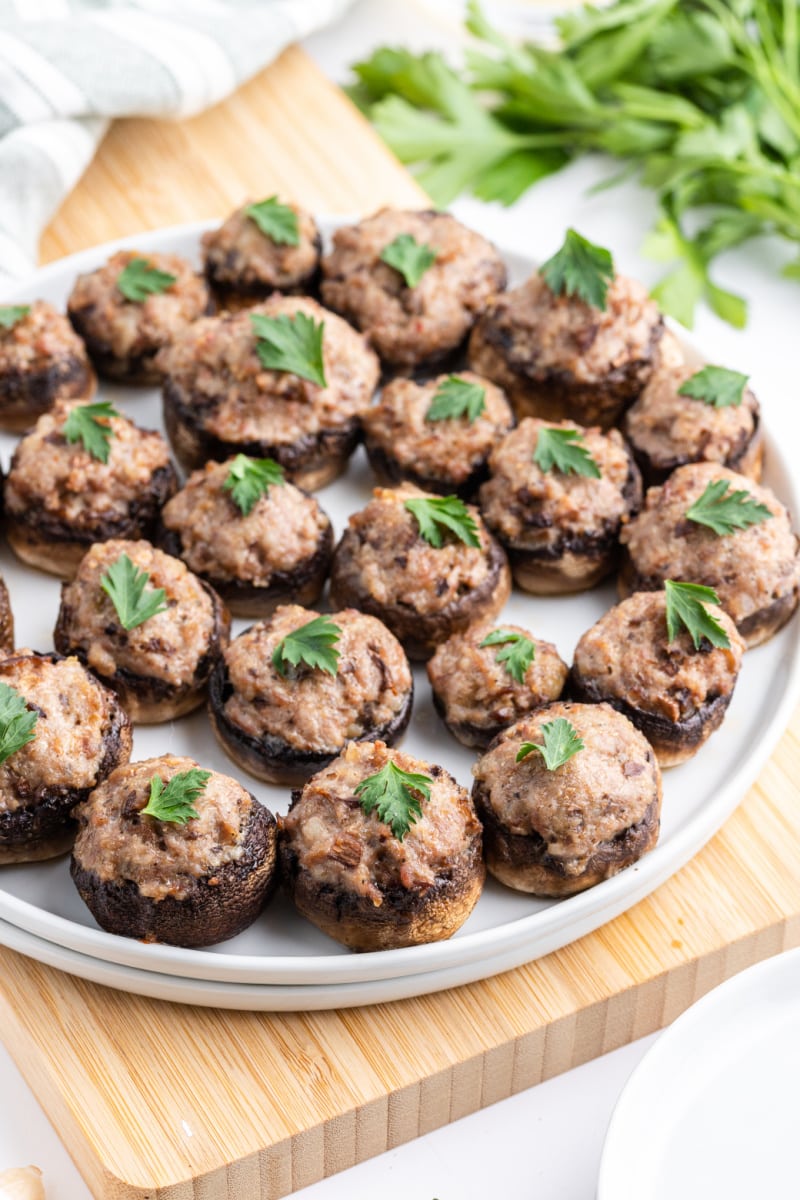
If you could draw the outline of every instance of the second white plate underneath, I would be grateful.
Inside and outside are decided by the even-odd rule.
[[[754,1200],[761,1197],[798,1196],[798,1080],[800,1076],[800,950],[794,950],[751,967],[712,991],[673,1023],[642,1060],[623,1091],[610,1123],[601,1163],[597,1200]]]

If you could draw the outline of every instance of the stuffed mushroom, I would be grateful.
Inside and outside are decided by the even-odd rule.
[[[619,582],[622,597],[638,591],[660,590],[667,579],[691,582],[714,588],[723,609],[730,615],[749,648],[772,637],[794,614],[800,593],[800,560],[797,535],[792,530],[789,514],[771,490],[715,463],[696,463],[677,468],[662,486],[648,489],[643,510],[623,529],[620,539],[625,551]]]
[[[466,227],[449,214],[437,211],[403,211],[387,208],[353,226],[341,227],[334,233],[332,250],[322,259],[322,295],[324,303],[344,316],[365,333],[385,363],[408,370],[437,363],[459,348],[491,296],[506,285],[506,269],[497,251],[484,237]]]
[[[656,349],[664,331],[663,318],[642,284],[617,274],[608,288],[603,310],[576,295],[554,292],[541,273],[536,272],[520,286],[491,300],[476,325],[469,343],[469,364],[477,373],[492,380],[504,389],[518,417],[534,416],[556,421],[564,418],[584,424],[610,428],[641,391],[652,374]]]
[[[491,618],[501,610],[510,593],[511,577],[504,551],[488,530],[475,509],[456,498],[429,495],[409,483],[394,489],[378,488],[365,508],[350,517],[348,527],[335,550],[331,576],[331,603],[338,607],[353,606],[380,618],[392,631],[413,659],[427,659],[444,640],[479,621]]]
[[[112,773],[75,811],[79,826],[70,869],[79,893],[99,925],[108,932],[145,941],[200,948],[227,940],[254,923],[274,886],[277,831],[274,815],[238,782],[222,774],[202,770],[193,759],[166,755],[125,765]]]
[[[451,733],[466,746],[484,748],[503,729],[513,724],[535,709],[560,697],[567,681],[568,669],[552,643],[536,638],[521,626],[483,622],[453,636],[439,646],[427,665],[435,706]]]
[[[0,306],[0,428],[10,432],[21,432],[30,427],[40,415],[62,400],[89,400],[95,388],[95,377],[83,343],[73,330],[67,318],[48,303],[40,300],[30,305]]]
[[[350,609],[324,616],[296,605],[280,606],[269,620],[258,623],[232,641],[224,651],[210,682],[209,709],[213,727],[223,747],[237,764],[260,779],[278,783],[299,783],[339,754],[349,740],[395,742],[406,729],[412,711],[413,681],[406,655],[394,635],[375,617]]]
[[[487,475],[490,451],[515,424],[513,414],[500,389],[470,372],[463,372],[458,375],[444,375],[422,383],[398,377],[384,387],[378,404],[367,410],[362,418],[367,456],[380,482],[391,486],[406,479],[426,490],[469,498]]]
[[[75,836],[74,808],[117,767],[129,760],[132,741],[131,723],[113,691],[104,686],[75,658],[24,651],[0,660],[2,759],[0,766],[0,864],[43,860],[61,854],[71,846]]]
[[[188,325],[212,309],[211,296],[206,282],[185,259],[173,254],[151,253],[144,255],[136,251],[118,251],[101,267],[78,278],[68,300],[67,311],[73,326],[86,345],[90,357],[100,375],[127,383],[150,385],[160,383],[163,374],[155,361],[159,351],[169,343]]]
[[[310,291],[316,281],[322,246],[321,236],[313,217],[298,205],[281,203],[276,195],[258,202],[245,204],[228,217],[220,227],[204,234],[201,240],[205,277],[226,308],[239,307],[268,297],[273,291],[288,292]]]
[[[53,641],[60,652],[75,654],[119,695],[124,706],[135,722],[152,723],[173,720],[202,704],[209,676],[229,637],[230,613],[212,588],[189,571],[184,563],[143,542],[116,540],[94,545],[81,562],[75,580],[64,586]]]
[[[311,491],[323,486],[342,472],[360,437],[359,418],[370,402],[379,378],[379,362],[364,340],[350,325],[309,298],[277,295],[248,310],[199,321],[183,332],[158,360],[165,373],[164,415],[167,431],[180,463],[189,471],[211,459],[224,460],[238,453],[277,461],[292,482]]]
[[[662,792],[661,775],[653,749],[631,722],[607,704],[588,705],[558,702],[541,709],[499,734],[474,768],[473,799],[483,826],[487,869],[504,885],[540,896],[561,897],[578,893],[618,873],[655,846],[659,833]]]
[[[721,368],[698,368],[687,363],[677,339],[668,331],[660,344],[657,367],[642,393],[624,415],[623,429],[647,484],[662,484],[674,469],[691,462],[709,461],[718,463],[758,481],[761,475],[763,448],[759,404],[753,392],[746,386],[745,377]]]
[[[279,850],[282,879],[299,912],[332,938],[357,951],[374,951],[448,939],[466,921],[482,890],[485,872],[481,851],[481,829],[468,794],[443,768],[423,762],[381,743],[350,743],[339,757],[312,778],[301,791],[294,792],[289,814],[281,819]],[[391,817],[378,797],[386,796],[388,787],[396,804]]]
[[[616,562],[620,527],[638,509],[641,499],[641,478],[630,452],[619,432],[580,428],[569,422],[556,424],[529,417],[499,443],[490,457],[490,479],[480,489],[480,506],[485,521],[507,550],[515,582],[524,590],[539,594],[570,593],[591,588],[612,570]]]
[[[151,536],[160,508],[178,486],[166,441],[158,432],[141,429],[106,403],[97,405],[62,404],[40,417],[34,429],[16,445],[4,486],[7,538],[16,555],[28,564],[67,579],[72,578],[81,559],[91,545],[114,538],[135,538]]]
[[[741,665],[745,644],[729,616],[716,605],[707,604],[706,609],[722,629],[728,646],[714,646],[704,637],[696,648],[688,630],[684,628],[671,640],[668,635],[666,593],[660,591],[636,593],[610,610],[582,636],[576,648],[571,675],[571,695],[583,702],[606,702],[627,717],[644,734],[653,747],[661,767],[674,766],[693,756],[714,730],[720,726],[730,703]]]
[[[161,510],[158,543],[165,551],[184,560],[191,570],[210,584],[235,616],[266,616],[280,603],[314,604],[322,592],[333,551],[332,524],[315,498],[286,481],[278,464],[238,457],[223,464],[212,462],[191,475],[184,486]]]

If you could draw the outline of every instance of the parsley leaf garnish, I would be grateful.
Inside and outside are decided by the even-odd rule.
[[[100,586],[111,599],[120,621],[126,630],[133,630],[153,616],[167,609],[165,589],[161,588],[151,588],[145,592],[150,577],[148,573],[138,569],[127,554],[123,552],[101,577]]]
[[[687,379],[678,389],[678,394],[693,398],[715,407],[740,406],[749,377],[737,371],[715,366],[706,366]]]
[[[667,580],[665,584],[668,643],[674,642],[682,625],[689,633],[696,651],[704,637],[714,646],[720,648],[730,648],[730,640],[722,625],[705,607],[706,603],[720,604],[719,597],[713,588],[697,584]]]
[[[614,276],[613,258],[609,251],[588,241],[573,229],[568,229],[561,249],[541,266],[539,272],[553,293],[558,295],[577,296],[587,304],[604,311],[608,289]]]
[[[10,329],[30,312],[30,306],[0,306],[0,328],[5,329]]]
[[[426,421],[435,421],[460,418],[466,416],[471,425],[485,409],[485,388],[455,375],[451,375],[439,385],[425,416]]]
[[[404,507],[411,512],[418,524],[420,535],[435,548],[441,548],[443,541],[442,528],[449,530],[465,545],[476,548],[480,547],[477,525],[464,502],[454,495],[444,497],[410,499],[404,502]]]
[[[729,491],[730,483],[728,479],[710,480],[702,495],[690,506],[686,513],[688,519],[709,528],[719,536],[725,536],[737,529],[744,529],[768,519],[773,515],[769,508],[758,502],[745,490]]]
[[[61,430],[67,442],[71,444],[81,441],[85,450],[93,457],[105,464],[108,460],[110,451],[110,442],[115,433],[109,423],[109,418],[121,416],[110,402],[97,402],[75,406],[71,409]]]
[[[548,770],[554,771],[571,759],[575,754],[584,749],[584,744],[573,725],[566,718],[558,718],[552,722],[544,723],[541,728],[543,745],[530,742],[523,742],[516,756],[516,761],[520,762],[533,752],[538,752],[542,757]]]
[[[35,738],[34,730],[38,719],[38,712],[29,710],[24,699],[15,689],[4,683],[0,683],[0,763],[4,762],[13,754]]]
[[[177,276],[150,266],[149,260],[145,258],[135,258],[130,260],[117,278],[117,287],[125,299],[137,303],[145,301],[149,295],[163,294],[176,282]]]
[[[268,492],[270,486],[283,484],[285,478],[283,468],[271,458],[254,459],[240,453],[234,459],[222,487],[231,493],[231,498],[244,516],[248,516],[261,496]]]
[[[300,241],[297,215],[292,208],[279,202],[276,194],[264,200],[247,206],[245,210],[247,216],[257,225],[261,232],[276,244],[297,246]]]
[[[595,461],[583,443],[585,437],[578,430],[553,428],[545,426],[539,430],[536,447],[533,453],[533,459],[544,472],[549,472],[554,468],[564,474],[571,473],[593,478],[601,478],[601,473]]]
[[[257,352],[262,365],[268,369],[291,373],[324,387],[327,385],[324,369],[323,346],[324,322],[316,324],[312,318],[299,310],[292,318],[285,314],[274,318],[259,314],[252,314],[250,320],[257,339]]]
[[[375,810],[379,820],[390,826],[392,833],[399,841],[403,840],[410,828],[422,814],[421,799],[429,800],[432,780],[428,775],[403,771],[392,760],[388,760],[381,770],[360,782],[354,789],[366,814]]]
[[[527,670],[535,658],[535,643],[525,635],[509,629],[499,628],[488,635],[480,644],[481,648],[497,645],[501,647],[495,656],[495,661],[502,664],[516,682],[522,685]]]
[[[336,647],[341,635],[341,629],[327,616],[316,616],[309,622],[290,633],[280,641],[273,652],[272,663],[277,672],[284,677],[286,673],[287,665],[298,666],[301,662],[310,667],[318,669],[335,676],[337,672],[340,653]]]
[[[160,821],[184,825],[191,819],[196,819],[199,815],[194,806],[195,801],[203,791],[212,773],[198,768],[193,768],[187,771],[175,774],[165,786],[160,776],[156,775],[150,781],[150,793],[148,804],[139,811]]]
[[[428,245],[417,243],[415,238],[409,234],[400,234],[381,251],[380,259],[400,273],[409,289],[416,287],[425,273],[437,258],[437,252]]]

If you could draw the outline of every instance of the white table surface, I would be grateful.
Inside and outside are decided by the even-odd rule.
[[[384,1200],[483,1200],[487,1195],[516,1200],[593,1200],[604,1135],[617,1095],[654,1038],[646,1038],[295,1194],[299,1200],[357,1200],[379,1196]],[[797,284],[777,278],[778,266],[790,257],[783,247],[764,241],[727,254],[715,270],[719,282],[749,297],[751,318],[744,334],[733,330],[705,310],[700,311],[694,335],[709,359],[751,373],[770,427],[800,448],[799,387],[794,363],[800,296]],[[500,242],[542,258],[558,248],[566,226],[573,225],[590,238],[613,249],[618,268],[652,283],[664,269],[643,259],[638,250],[654,216],[652,198],[631,183],[590,197],[585,190],[610,170],[599,160],[581,163],[540,184],[510,211],[465,198],[454,206],[458,216]],[[447,19],[448,0],[359,0],[337,26],[306,40],[305,46],[330,77],[343,82],[348,64],[381,44],[403,44],[418,49],[455,47],[455,28]],[[90,1194],[59,1139],[6,1050],[0,1045],[0,1168],[34,1162],[44,1171],[48,1200],[91,1200]]]

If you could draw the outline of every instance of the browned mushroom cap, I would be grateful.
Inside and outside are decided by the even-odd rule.
[[[458,348],[491,295],[505,286],[506,269],[497,251],[485,238],[461,224],[452,215],[432,210],[417,212],[385,209],[354,226],[339,228],[334,234],[332,251],[322,259],[322,295],[325,303],[348,318],[365,333],[384,361],[405,368],[436,364]],[[414,287],[408,287],[402,274],[380,258],[391,242],[404,235],[431,249],[437,255]]]
[[[212,301],[206,281],[195,272],[190,263],[177,255],[134,251],[118,251],[99,269],[78,277],[67,304],[68,316],[85,343],[91,359],[100,375],[134,384],[150,385],[159,383],[163,376],[156,360],[159,350],[168,345],[188,325],[212,309]],[[128,265],[135,259],[145,259],[149,267],[174,277],[174,282],[162,293],[149,295],[140,302],[127,299],[118,288],[119,277]]]
[[[82,341],[75,333],[66,317],[48,303],[40,300],[29,306],[27,313],[8,329],[0,328],[0,428],[12,432],[22,432],[30,427],[40,415],[61,400],[90,400],[96,381]]]
[[[188,470],[197,468],[209,459],[224,460],[237,453],[273,458],[284,468],[290,481],[311,491],[319,488],[341,473],[360,436],[359,418],[370,402],[379,378],[378,360],[359,333],[310,298],[274,295],[267,301],[245,311],[199,321],[183,332],[158,360],[166,375],[164,391],[164,417],[167,431],[180,463]],[[294,319],[299,313],[324,326],[322,352],[326,387],[289,372],[266,369],[259,358],[257,337],[250,319],[254,316]]]
[[[186,562],[190,569],[206,580],[225,601],[232,613],[239,616],[268,616],[279,604],[291,601],[304,605],[314,604],[322,592],[333,550],[332,523],[314,498],[289,483],[271,485],[246,515],[238,508],[226,486],[231,466],[231,460],[225,463],[210,462],[192,476],[161,512],[157,541],[161,548]]]
[[[516,584],[534,594],[566,594],[591,588],[612,570],[617,559],[619,530],[624,519],[637,510],[641,501],[641,479],[630,452],[618,430],[585,429],[572,422],[554,423],[528,417],[501,441],[490,457],[490,479],[480,490],[481,511],[488,525],[506,548]],[[583,440],[582,444],[600,470],[600,478],[552,469],[544,471],[533,458],[542,429],[576,430]]]
[[[63,653],[74,653],[119,694],[127,711],[136,722],[153,723],[177,718],[202,704],[210,673],[229,637],[230,614],[211,587],[188,571],[185,564],[144,542],[113,541],[94,545],[82,561],[74,582],[62,586],[62,598],[53,641]],[[101,587],[103,576],[125,553],[138,571],[147,572],[149,589],[164,589],[166,607],[132,629],[125,629],[110,597]]]
[[[571,693],[579,700],[592,703],[606,701],[631,720],[652,744],[661,768],[675,765],[691,757],[721,723],[731,699],[741,665],[745,645],[730,617],[714,604],[707,608],[722,626],[730,641],[730,648],[718,648],[704,641],[696,651],[689,633],[683,629],[672,642],[668,641],[665,592],[636,593],[607,612],[578,642],[571,674]]]
[[[0,660],[0,683],[13,688],[38,715],[33,739],[9,756],[0,766],[0,864],[43,860],[70,849],[76,829],[71,810],[115,768],[129,759],[132,741],[130,722],[114,693],[104,686],[74,658],[64,659],[55,654],[38,655],[25,652]]]
[[[4,486],[7,538],[13,550],[25,563],[70,580],[90,545],[114,538],[139,538],[151,534],[160,508],[178,486],[165,439],[157,432],[140,429],[125,417],[111,417],[108,422],[112,434],[105,463],[92,456],[79,441],[69,444],[62,430],[74,404],[61,404],[38,419],[35,428],[17,444]]]
[[[349,609],[331,614],[330,619],[338,628],[336,674],[300,663],[295,667],[285,663],[282,675],[272,659],[282,641],[320,615],[295,605],[278,608],[269,620],[258,623],[230,643],[211,677],[209,692],[209,712],[213,728],[226,751],[238,765],[259,778],[270,782],[295,784],[305,781],[313,772],[328,764],[350,740],[394,742],[402,736],[410,719],[413,696],[413,679],[402,646],[383,624],[372,616]]]
[[[697,583],[714,588],[725,611],[730,615],[749,649],[767,640],[785,624],[797,607],[800,590],[800,560],[797,537],[792,529],[789,514],[771,490],[715,463],[693,463],[676,469],[663,486],[648,489],[643,510],[623,529],[620,540],[626,552],[618,582],[622,597],[636,591],[661,590],[666,579]],[[687,518],[687,510],[702,496],[710,482],[727,480],[730,492],[744,490],[757,502],[766,506],[773,516],[758,523],[719,537],[712,529]]]
[[[499,732],[542,705],[559,698],[567,681],[568,669],[551,643],[536,638],[522,627],[502,622],[482,622],[450,638],[439,647],[427,665],[435,706],[453,735],[466,746],[485,748]],[[483,645],[487,637],[499,631],[531,641],[535,654],[519,683],[511,673],[502,655],[513,647],[513,642]]]
[[[483,824],[487,868],[506,886],[539,895],[559,897],[577,893],[623,870],[655,845],[659,830],[662,779],[653,751],[642,734],[622,715],[606,704],[589,705],[555,702],[501,733],[474,767],[473,799]],[[584,746],[556,770],[548,770],[543,755],[534,750],[517,763],[517,754],[525,743],[544,744],[543,726],[562,718],[570,722]]]
[[[115,771],[75,812],[79,827],[70,868],[79,893],[102,928],[118,935],[188,947],[209,946],[233,937],[255,921],[275,883],[276,823],[273,815],[236,781],[213,771],[193,805],[198,815],[181,824],[141,814],[150,797],[152,779],[157,775],[166,786],[177,775],[198,767],[194,760],[167,755],[127,765]]]
[[[605,312],[591,306],[577,297],[555,295],[538,273],[534,273],[523,285],[493,298],[476,325],[469,344],[470,367],[503,387],[519,419],[532,415],[549,420],[567,419],[608,429],[641,391],[652,373],[655,350],[664,331],[663,319],[642,285],[623,276],[616,276],[608,291]]]
[[[485,872],[481,852],[481,829],[468,794],[446,771],[378,743],[350,743],[341,756],[314,777],[293,798],[289,814],[281,819],[280,856],[282,879],[298,910],[322,931],[354,950],[365,951],[402,947],[449,938],[467,919],[481,893]],[[430,780],[430,798],[421,800],[422,814],[401,841],[374,813],[366,814],[355,794],[357,785],[386,766],[389,760],[403,771],[427,775]]]
[[[312,216],[298,205],[290,204],[286,206],[294,213],[297,224],[297,244],[277,242],[264,233],[248,211],[249,202],[231,214],[221,226],[204,234],[201,240],[206,278],[226,308],[237,308],[268,297],[274,290],[291,293],[311,291],[317,281],[322,242],[318,228]]]
[[[756,481],[761,477],[763,450],[759,403],[752,391],[746,387],[740,404],[718,407],[679,393],[681,386],[697,372],[697,366],[686,362],[680,342],[667,330],[659,345],[656,367],[644,390],[625,415],[623,428],[647,484],[662,484],[675,468],[690,462],[706,461],[717,462]]]
[[[446,638],[478,621],[491,618],[501,610],[510,593],[511,579],[505,553],[486,528],[474,507],[468,510],[477,524],[480,547],[470,547],[455,538],[446,537],[439,548],[432,545],[421,536],[416,519],[404,505],[407,500],[423,498],[438,499],[407,483],[396,489],[376,488],[372,502],[349,518],[349,525],[335,550],[331,576],[331,601],[336,607],[350,605],[377,616],[394,632],[412,659],[427,659]]]
[[[450,387],[450,376],[444,375],[421,383],[401,378],[395,379],[383,388],[379,403],[367,410],[362,418],[366,452],[380,483],[392,485],[407,479],[425,490],[469,498],[488,475],[488,460],[491,450],[514,425],[514,416],[500,389],[471,372],[461,372],[456,378],[464,385],[482,390],[484,408],[473,421],[466,415],[445,419],[430,420],[429,412],[440,389]]]

